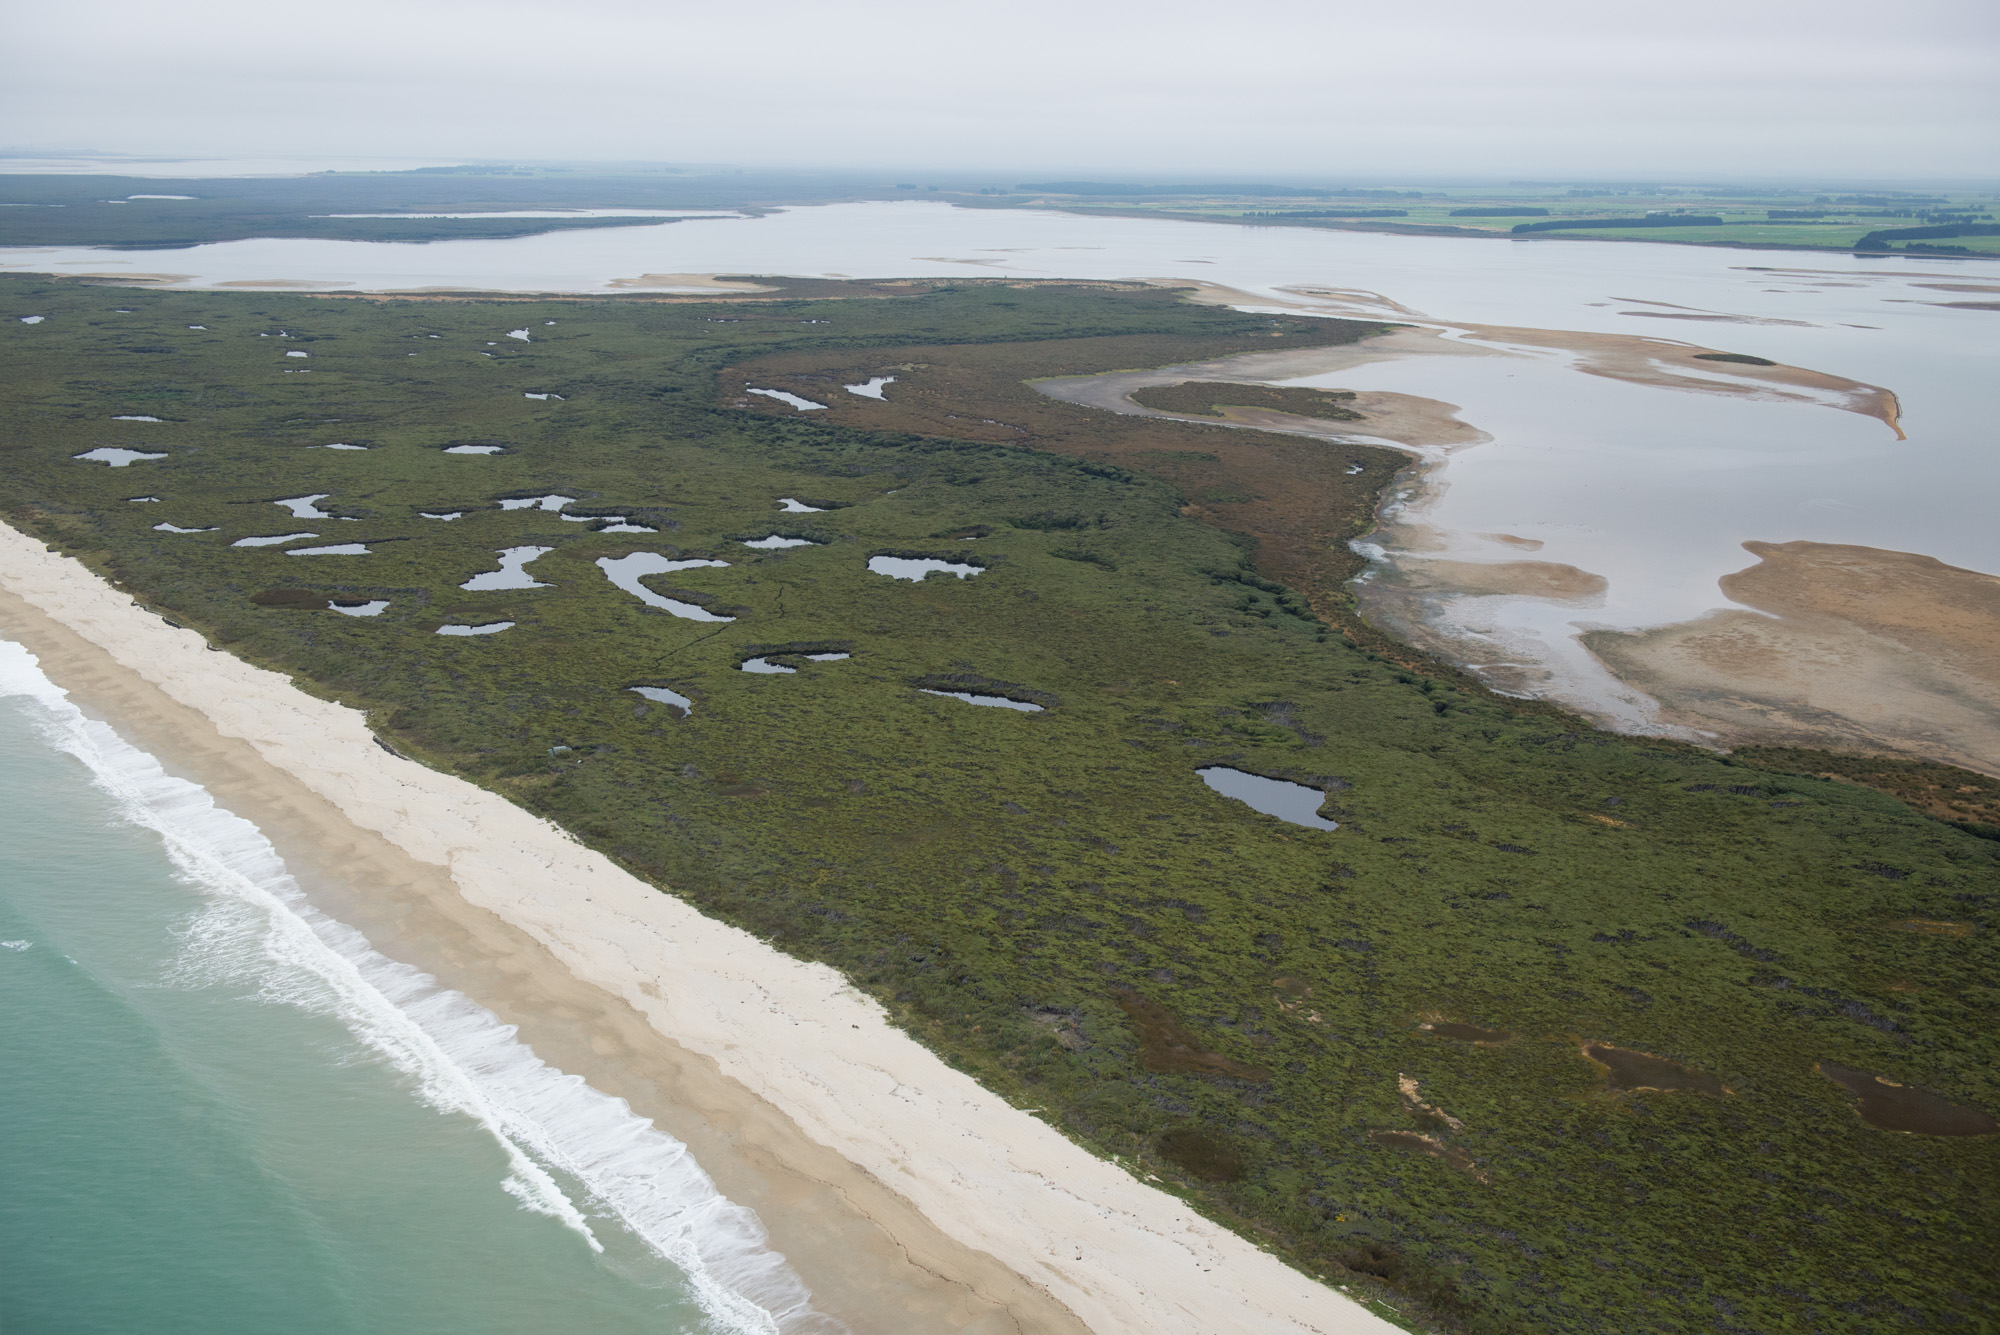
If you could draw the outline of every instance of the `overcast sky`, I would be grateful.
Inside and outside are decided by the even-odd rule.
[[[1529,5],[1490,0],[1018,0],[1011,4],[725,0],[698,6],[679,0],[347,0],[283,5],[267,0],[69,0],[11,7],[0,55],[0,148],[187,154],[302,154],[725,162],[779,166],[958,168],[1019,173],[1267,174],[1417,178],[1430,176],[1995,178],[2000,172],[2000,4],[1992,0],[1537,0]]]

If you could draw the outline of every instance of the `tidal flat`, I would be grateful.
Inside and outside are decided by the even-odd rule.
[[[8,327],[1,513],[217,646],[368,711],[383,743],[543,814],[665,891],[849,977],[917,1038],[989,1086],[1318,1274],[1463,1331],[1707,1330],[1720,1296],[1748,1329],[1866,1330],[1976,1318],[2000,1301],[1982,1246],[2000,1224],[2000,1137],[1904,1134],[1869,1125],[1821,1065],[1882,1074],[1967,1109],[1999,1108],[1992,1017],[2000,846],[1856,783],[1750,767],[1665,740],[1626,738],[1395,660],[1342,634],[1345,541],[1367,531],[1395,452],[1056,404],[1021,382],[1370,337],[1377,328],[1190,306],[1163,292],[1087,285],[916,284],[862,301],[765,295],[754,303],[579,299],[356,302],[285,293],[131,292],[9,278],[17,306],[51,313],[41,327]],[[129,503],[133,473],[75,463],[126,410],[176,418],[199,444],[135,466],[194,534],[159,534]],[[924,348],[938,372],[853,406],[899,419],[730,405],[774,368],[861,384]],[[368,560],[313,562],[229,544],[268,527],[271,497],[334,494]],[[1205,787],[1196,769],[1217,764],[1330,792],[1332,831],[1288,829]],[[684,569],[731,619],[688,620],[607,580],[604,565],[643,553]],[[1611,1098],[1577,1038],[1714,1074],[1722,1095],[1634,1089]],[[559,495],[648,524],[653,535],[605,534],[542,509],[467,508],[469,468],[485,495]],[[870,554],[953,561],[976,548],[978,577],[900,580],[869,573]],[[462,590],[500,551],[533,546],[538,589]],[[798,499],[827,542],[759,552],[779,498]],[[1267,479],[1303,478],[1319,502],[1309,531],[1257,504]],[[774,683],[737,665],[784,653],[853,653],[839,666]],[[279,327],[310,343],[317,375],[283,377],[255,336]],[[1444,1041],[1416,1025],[1448,1012],[1510,1042]],[[931,688],[1052,702],[1040,714],[966,707]],[[334,432],[369,443],[368,456],[302,449]],[[489,335],[525,323],[535,340],[486,358]],[[443,452],[467,439],[499,450],[475,464]],[[1405,1078],[1459,1125],[1411,1109]],[[942,420],[963,399],[987,408],[969,427]],[[1971,926],[1963,935],[1894,929],[1913,920]],[[374,617],[341,616],[332,603],[389,603]]]

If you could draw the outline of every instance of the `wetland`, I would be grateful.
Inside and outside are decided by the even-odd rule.
[[[1354,551],[1407,456],[1384,445],[1109,412],[1048,397],[1026,382],[1275,351],[1320,355],[1368,345],[1386,323],[1232,311],[1141,286],[949,281],[739,296],[368,302],[295,293],[129,291],[8,277],[9,301],[48,320],[0,325],[9,366],[0,513],[212,644],[362,709],[384,746],[503,794],[668,892],[843,976],[959,1069],[1305,1269],[1468,1333],[1708,1330],[1720,1296],[1745,1328],[1863,1331],[1974,1318],[1998,1299],[1981,1242],[1999,1225],[1995,1136],[1901,1134],[1864,1120],[1831,1063],[1977,1110],[2000,1106],[1991,1039],[2000,844],[1929,810],[1986,810],[1940,767],[1915,765],[1902,796],[1792,756],[1737,761],[1665,738],[1621,736],[1426,663],[1353,615]],[[141,407],[185,422],[202,445],[137,465],[190,533],[157,533],[122,470],[76,466],[111,414]],[[231,544],[269,527],[271,497],[334,496],[366,561],[289,561]],[[1713,1074],[1728,1096],[1607,1092],[1582,1042]],[[1287,826],[1207,787],[1209,766],[1311,789],[1330,829]],[[541,506],[466,505],[469,467],[487,496],[554,498],[657,525],[645,548]],[[313,341],[315,376],[275,376],[255,336],[276,326]],[[541,588],[461,589],[499,553],[528,549]],[[749,550],[783,512],[815,514],[825,543]],[[739,666],[841,653],[852,660],[778,683]],[[885,578],[874,559],[965,565],[947,578]],[[812,414],[741,390],[751,383],[834,404]],[[507,360],[480,355],[496,329],[536,330]],[[998,696],[1041,712],[967,707],[924,691]],[[369,442],[368,457],[302,448],[337,434]],[[1443,1012],[1502,1042],[1416,1024]],[[882,401],[840,390],[894,372]]]

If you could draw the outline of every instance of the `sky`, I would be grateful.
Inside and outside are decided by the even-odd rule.
[[[644,161],[806,167],[1201,177],[1700,179],[1991,180],[2000,175],[2000,7],[1985,0],[1684,0],[1673,3],[1285,0],[1017,0],[1005,5],[803,0],[345,0],[335,5],[279,5],[266,0],[68,0],[12,7],[0,53],[0,152],[89,150],[138,154]]]

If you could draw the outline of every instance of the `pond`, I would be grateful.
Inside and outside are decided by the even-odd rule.
[[[309,519],[326,519],[335,517],[329,513],[317,507],[317,502],[329,497],[331,493],[319,493],[295,498],[277,500],[271,503],[288,509],[294,518]]]
[[[615,586],[633,595],[648,605],[668,612],[676,617],[701,622],[729,622],[736,618],[712,613],[697,605],[663,596],[645,587],[640,581],[644,576],[676,573],[695,568],[726,568],[730,563],[711,559],[693,559],[675,560],[654,552],[635,552],[621,558],[600,558],[596,563]]]
[[[113,468],[126,467],[137,461],[155,460],[168,457],[165,452],[149,452],[116,447],[100,447],[72,456],[75,460],[104,463]]]
[[[1038,704],[1010,699],[1002,696],[968,692],[938,690],[927,688],[917,688],[922,693],[954,699],[968,704],[1009,709],[1021,712],[1043,712],[1044,707]]]
[[[893,578],[920,582],[933,573],[950,573],[961,580],[982,573],[984,568],[976,565],[953,563],[932,559],[920,559],[889,556],[875,556],[868,561],[867,567],[871,572]]]
[[[1260,812],[1299,826],[1328,832],[1338,828],[1337,822],[1324,819],[1317,814],[1326,799],[1325,791],[1305,785],[1254,774],[1224,766],[1217,765],[1198,768],[1197,773],[1212,790],[1250,806]]]
[[[554,549],[546,546],[520,546],[499,551],[500,569],[476,575],[458,587],[468,591],[486,591],[508,589],[530,589],[550,586],[535,580],[525,572],[524,566]]]
[[[289,534],[254,536],[242,538],[232,542],[230,546],[246,548],[280,545],[295,541],[317,538],[319,534],[312,532],[295,532]]]
[[[334,600],[329,603],[330,609],[343,615],[354,617],[371,617],[379,615],[390,606],[389,600],[364,600],[350,601]]]
[[[567,505],[573,502],[578,498],[553,494],[543,496],[504,498],[499,501],[499,508],[506,511],[533,509],[555,512],[560,511]]]
[[[675,710],[684,717],[692,712],[692,699],[668,688],[651,686],[633,686],[626,688],[653,702],[664,704]]]
[[[513,627],[516,623],[511,620],[476,625],[456,624],[448,624],[439,626],[435,633],[439,635],[461,637],[494,634]]]
[[[1618,1048],[1606,1044],[1592,1043],[1582,1047],[1583,1054],[1591,1061],[1607,1069],[1607,1086],[1614,1091],[1656,1090],[1661,1091],[1683,1090],[1716,1095],[1728,1093],[1719,1077],[1652,1054]]]
[[[843,385],[844,390],[851,394],[880,401],[885,399],[884,387],[897,379],[893,376],[872,377],[867,383]]]
[[[291,556],[366,555],[372,553],[364,543],[348,543],[304,548],[296,548],[288,549],[285,554]]]
[[[828,406],[785,391],[756,388],[747,388],[748,393],[777,400],[789,404],[799,411],[826,410]]]
[[[822,507],[810,505],[799,499],[787,497],[779,499],[778,503],[781,510],[787,513],[818,513],[825,512],[826,507]]]
[[[451,455],[491,455],[503,452],[504,447],[499,445],[469,444],[463,444],[446,447],[442,452]]]
[[[182,534],[189,534],[216,531],[214,526],[202,528],[191,528],[178,526],[171,523],[162,522],[153,526],[154,530]]]
[[[807,539],[787,537],[775,534],[760,539],[744,541],[740,544],[750,549],[766,550],[786,549],[812,545],[818,545]]]
[[[1864,1122],[1879,1129],[1909,1133],[1949,1136],[1991,1135],[2000,1130],[2000,1123],[1980,1109],[1955,1104],[1928,1090],[1891,1081],[1889,1077],[1822,1062],[1815,1069],[1841,1085],[1859,1101],[1856,1111]]]

